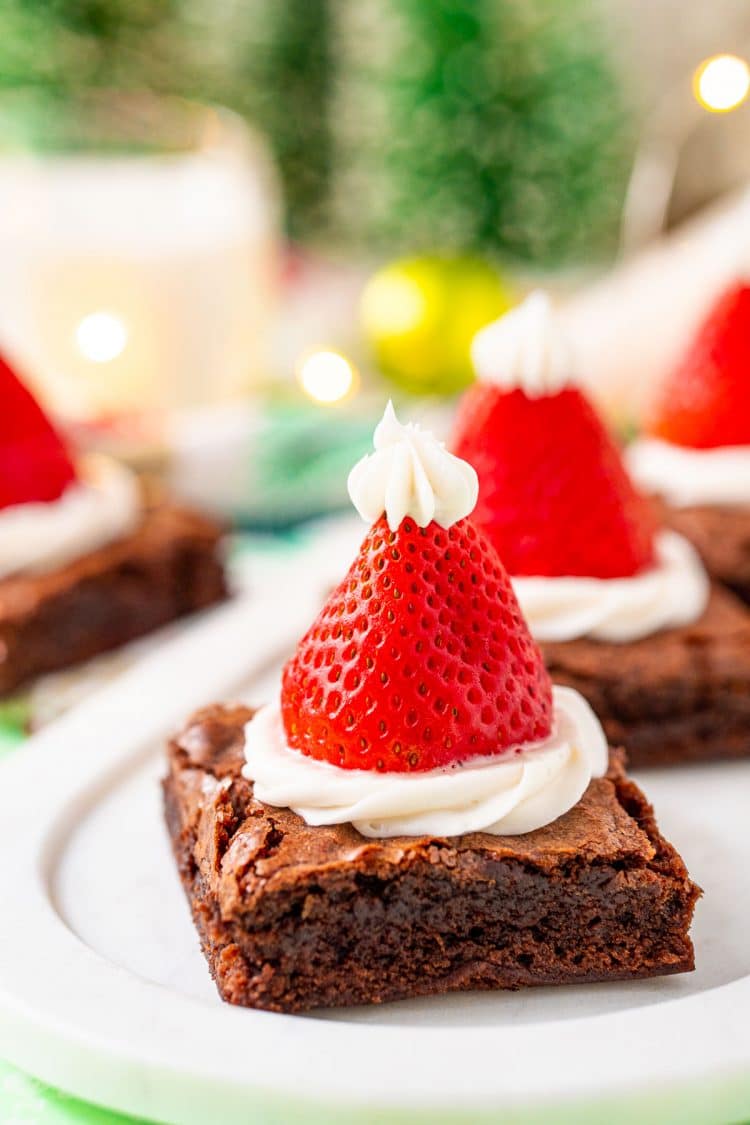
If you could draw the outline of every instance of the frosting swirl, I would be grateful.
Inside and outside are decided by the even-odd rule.
[[[64,564],[130,532],[140,519],[141,506],[139,486],[133,473],[118,462],[99,455],[90,455],[81,459],[78,466],[80,479],[68,487],[59,499],[53,502],[34,502],[6,508],[0,512],[0,579],[21,571],[42,572]]]
[[[662,530],[655,538],[656,564],[643,573],[628,578],[608,579],[573,577],[514,577],[512,581],[521,609],[536,639],[549,642],[568,641],[584,637],[611,642],[626,642],[650,635],[662,629],[688,624],[698,619],[707,605],[710,589],[705,569],[692,545],[678,533]]]
[[[416,424],[401,425],[390,400],[381,421],[376,428],[373,441],[375,452],[364,457],[352,468],[348,480],[348,490],[354,506],[365,521],[372,525],[385,513],[390,530],[396,531],[404,518],[410,516],[421,528],[434,521],[446,529],[469,514],[475,506],[478,493],[477,473],[469,464],[453,455],[428,431],[424,431]]]
[[[421,773],[397,774],[345,769],[301,755],[287,746],[278,702],[262,708],[246,726],[244,776],[254,783],[255,798],[271,806],[292,808],[309,826],[351,823],[363,836],[379,838],[408,835],[456,836],[479,831],[497,835],[519,835],[553,822],[577,803],[593,777],[601,777],[607,770],[608,750],[602,727],[588,703],[573,689],[554,686],[554,728],[548,739],[503,753],[497,760],[484,757],[456,766]]]
[[[644,490],[662,495],[673,506],[750,504],[750,446],[729,446],[701,449],[685,448],[658,439],[642,438],[633,443],[626,452],[627,465],[633,477]]]
[[[533,292],[518,306],[479,332],[472,343],[472,358],[480,380],[494,383],[506,391],[520,389],[530,398],[553,395],[570,383],[574,365],[570,344],[547,294],[538,290]]]

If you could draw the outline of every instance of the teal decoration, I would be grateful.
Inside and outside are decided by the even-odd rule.
[[[298,406],[277,404],[267,410],[251,459],[245,509],[236,513],[239,523],[255,527],[282,528],[349,506],[346,479],[352,465],[371,449],[374,421],[368,412],[344,415],[336,408],[314,406],[304,403]]]

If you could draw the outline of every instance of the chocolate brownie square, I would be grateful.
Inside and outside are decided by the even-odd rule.
[[[713,758],[733,758],[750,755],[750,611],[732,595],[716,585],[704,615],[694,624],[664,631],[633,642],[618,644],[584,639],[540,645],[553,682],[576,688],[590,703],[600,719],[611,744],[625,747],[629,764],[635,767],[678,764]]]
[[[184,615],[218,602],[227,594],[220,544],[222,528],[210,518],[183,508],[163,504],[147,510],[141,523],[131,534],[57,568],[43,573],[23,573],[0,579],[0,696],[9,694],[40,674],[65,668],[122,645]]]
[[[352,826],[310,827],[290,810],[271,808],[254,799],[252,784],[242,777],[245,726],[253,712],[242,706],[213,706],[196,714],[169,746],[169,771],[164,784],[167,822],[181,878],[209,966],[222,998],[235,1004],[288,1012],[474,989],[514,989],[522,986],[617,980],[683,972],[693,968],[693,950],[688,932],[698,891],[677,852],[659,833],[651,808],[639,789],[626,777],[617,751],[607,777],[593,780],[578,805],[549,826],[512,838],[479,833],[456,838],[412,837],[365,839]]]
[[[663,507],[662,512],[666,524],[692,542],[701,556],[710,575],[738,595],[745,603],[750,604],[750,505],[705,506],[678,508]]]

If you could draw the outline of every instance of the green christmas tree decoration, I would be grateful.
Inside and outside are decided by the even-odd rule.
[[[615,242],[628,164],[626,119],[619,88],[589,4],[576,0],[430,0],[361,0],[337,5],[341,65],[332,119],[334,138],[334,222],[351,240],[392,252],[469,251],[506,255],[542,263],[606,253]]]
[[[65,115],[75,122],[80,94],[98,87],[153,91],[219,102],[242,113],[267,136],[282,173],[290,234],[299,241],[324,241],[386,258],[399,254],[480,254],[553,264],[605,254],[615,244],[631,145],[623,96],[591,0],[288,0],[255,0],[217,5],[211,0],[0,0],[0,96],[21,86],[37,93],[22,109],[0,107],[0,142],[16,139],[59,148],[68,136]]]
[[[189,81],[186,74],[186,42],[182,32],[182,0],[0,0],[0,89],[33,89],[50,94],[49,109],[54,112],[56,98],[72,96],[92,87],[122,88],[181,91]]]
[[[232,89],[227,91],[226,102],[245,113],[268,137],[284,183],[289,233],[299,239],[316,237],[324,226],[331,167],[330,138],[328,115],[331,86],[334,80],[336,61],[332,53],[329,0],[252,0],[240,7],[231,58]]]

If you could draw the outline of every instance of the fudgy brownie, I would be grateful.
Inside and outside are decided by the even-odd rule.
[[[705,615],[692,625],[664,631],[626,644],[607,643],[586,639],[540,645],[553,682],[575,688],[590,701],[612,744],[625,746],[630,766],[670,765],[710,758],[732,758],[750,755],[750,612],[732,594],[714,586]]]
[[[679,856],[660,834],[646,798],[624,774],[619,753],[614,752],[609,776],[592,781],[581,802],[554,823],[522,836],[502,837],[479,833],[457,838],[403,837],[381,840],[365,839],[352,826],[308,827],[293,811],[268,807],[255,800],[251,783],[242,778],[244,727],[253,712],[242,706],[214,706],[197,713],[170,745],[168,775],[164,784],[167,821],[181,877],[209,965],[223,999],[236,1004],[290,1012],[325,1006],[360,1004],[453,991],[623,979],[692,970],[693,950],[688,931],[699,890],[690,880]]]
[[[671,508],[664,505],[662,511],[665,523],[691,541],[699,552],[710,575],[741,597],[746,603],[750,604],[750,506],[695,506],[680,508]]]
[[[128,642],[181,616],[217,602],[226,595],[224,571],[219,549],[221,529],[214,521],[193,511],[161,504],[147,511],[139,527],[132,534],[46,573],[16,575],[0,580],[0,695],[6,695],[42,673],[62,669]]]

